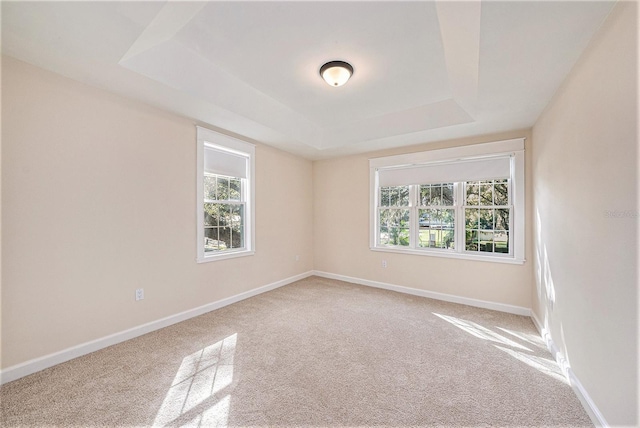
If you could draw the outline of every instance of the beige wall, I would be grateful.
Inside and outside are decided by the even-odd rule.
[[[547,327],[558,348],[609,424],[634,426],[640,422],[637,418],[638,395],[636,390],[637,374],[637,269],[638,179],[636,166],[637,152],[637,19],[635,2],[621,2],[615,8],[533,129],[533,157],[536,275],[536,286],[533,290],[533,308],[541,323]]]
[[[530,308],[531,303],[532,263],[529,259],[524,265],[514,265],[373,251],[369,249],[369,158],[494,141],[520,137],[530,137],[528,130],[508,133],[462,139],[335,159],[314,162],[313,173],[314,201],[314,240],[315,270],[418,289]],[[530,217],[530,199],[527,203],[526,258],[530,259],[532,255]],[[526,167],[527,194],[530,194],[530,167]],[[525,150],[529,149],[531,140],[527,138]],[[387,260],[387,268],[382,268],[382,260]]]
[[[312,162],[260,145],[256,149],[256,256],[201,264],[196,264],[196,136],[194,122],[64,78],[9,58],[3,58],[2,67],[2,248],[2,364],[3,368],[184,311],[311,270],[312,266]],[[134,302],[134,289],[144,287],[145,300]]]

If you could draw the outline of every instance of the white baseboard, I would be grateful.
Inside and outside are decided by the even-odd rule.
[[[313,272],[309,271],[242,293],[192,309],[151,322],[120,332],[75,346],[4,369],[0,373],[0,384],[6,383],[70,360],[96,351],[107,347],[186,320],[260,294],[311,276]]]
[[[531,317],[535,326],[544,340],[548,349],[567,378],[574,392],[592,421],[596,427],[608,428],[609,426],[604,417],[595,404],[584,387],[575,374],[564,356],[557,347],[550,333],[542,324],[533,311],[531,311]]]
[[[313,275],[357,284],[394,291],[438,300],[461,304],[525,316],[531,316],[531,310],[527,308],[511,305],[463,297],[430,291],[417,289],[386,283],[357,278],[314,270]]]

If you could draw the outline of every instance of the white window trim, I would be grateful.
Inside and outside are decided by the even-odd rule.
[[[196,238],[197,252],[196,262],[201,263],[253,255],[255,252],[255,145],[196,125],[197,133],[197,178],[196,192],[197,240]],[[247,196],[245,214],[245,248],[236,250],[230,250],[218,253],[211,253],[205,254],[203,245],[204,229],[204,157],[205,143],[211,146],[248,157],[248,166],[246,186],[243,190]]]
[[[369,159],[370,171],[370,249],[374,251],[409,254],[513,264],[524,264],[525,259],[525,177],[524,138],[520,138],[495,142],[413,153]],[[511,155],[511,194],[513,209],[510,232],[513,236],[513,253],[508,256],[501,254],[474,254],[466,252],[457,252],[427,248],[422,249],[399,247],[377,246],[379,230],[377,214],[378,194],[378,173],[380,169],[426,164],[436,162],[469,160],[467,159]],[[414,229],[415,225],[411,224],[411,240],[413,241]],[[461,242],[456,242],[456,248],[461,248]],[[458,237],[462,234],[458,231]],[[458,220],[456,227],[460,224]]]

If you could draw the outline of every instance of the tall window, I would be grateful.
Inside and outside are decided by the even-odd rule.
[[[513,140],[374,159],[370,159],[372,212],[371,219],[371,248],[375,250],[514,263],[524,263],[524,139]]]
[[[254,186],[254,145],[202,128],[197,127],[198,136],[197,219],[198,238],[197,245],[197,262],[204,262],[253,254],[254,228],[253,190]]]
[[[465,182],[465,205],[464,209],[465,217],[465,250],[492,253],[510,254],[509,235],[510,223],[512,208],[510,201],[509,183],[508,179]]]

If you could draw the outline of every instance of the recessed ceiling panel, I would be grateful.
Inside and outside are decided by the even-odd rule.
[[[212,2],[175,36],[182,44],[251,86],[297,111],[322,128],[408,109],[451,98],[434,2]],[[354,75],[345,86],[338,88],[329,87],[319,76],[319,67],[326,62],[335,59],[350,62],[355,69]]]

